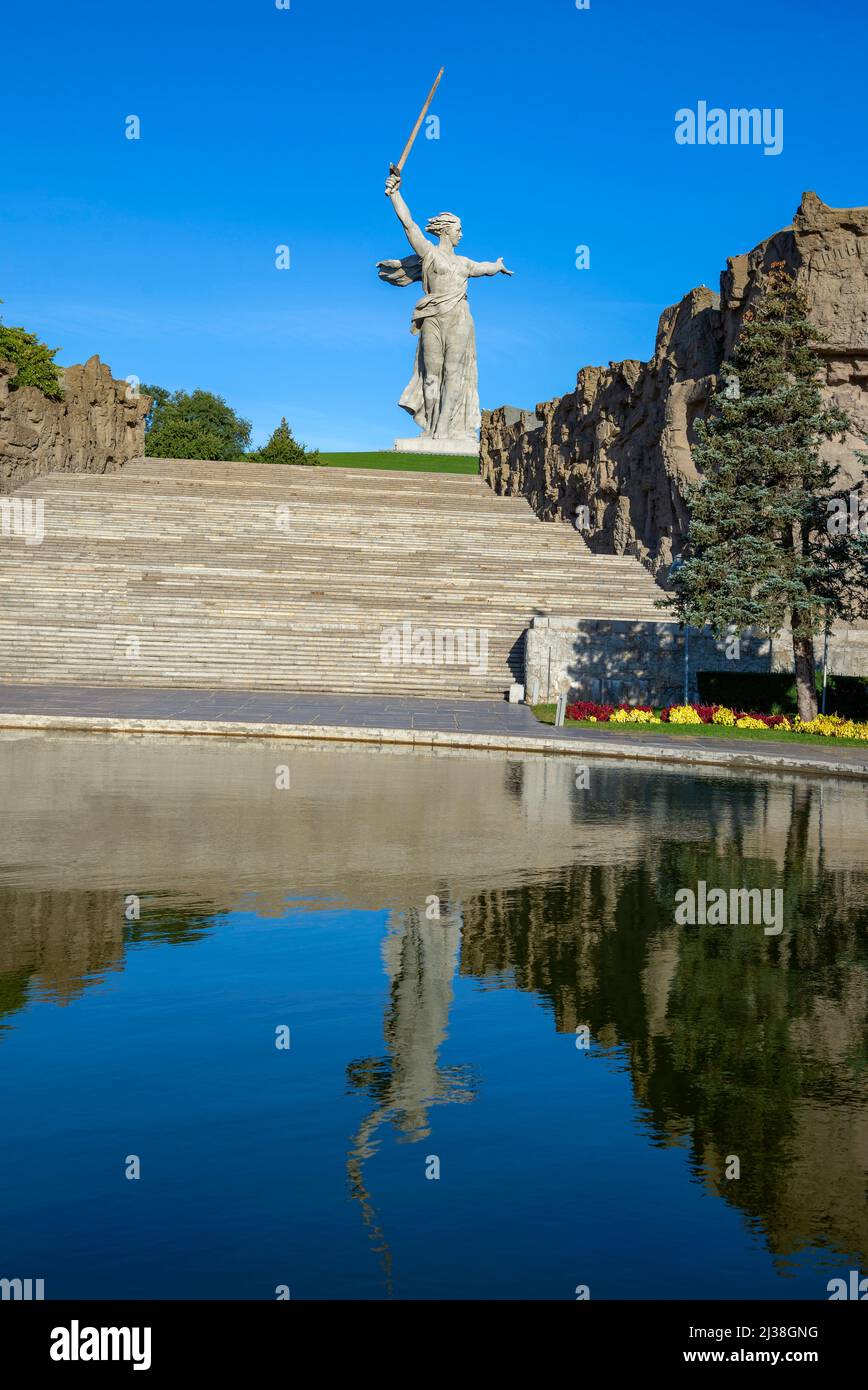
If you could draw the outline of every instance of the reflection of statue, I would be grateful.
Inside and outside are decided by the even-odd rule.
[[[386,195],[390,198],[415,254],[402,260],[378,262],[380,277],[389,283],[402,286],[421,281],[426,293],[414,309],[410,330],[419,338],[414,374],[399,403],[422,429],[421,441],[437,441],[428,447],[433,451],[478,453],[477,431],[480,425],[475,334],[467,300],[467,280],[474,277],[510,274],[500,257],[496,262],[476,262],[455,253],[461,234],[461,222],[454,214],[442,213],[430,220],[425,229],[439,240],[435,246],[416,225],[400,192],[401,175],[394,171],[386,181]],[[419,440],[401,441],[401,448],[423,447]]]
[[[363,1059],[349,1064],[346,1074],[353,1089],[367,1093],[374,1103],[354,1138],[347,1165],[352,1195],[359,1201],[377,1249],[382,1256],[391,1292],[391,1263],[389,1251],[364,1182],[363,1164],[376,1150],[375,1131],[389,1120],[405,1142],[418,1142],[430,1136],[428,1109],[434,1104],[465,1102],[475,1098],[474,1085],[465,1068],[438,1066],[437,1053],[447,1034],[448,1015],[453,996],[452,981],[458,962],[461,917],[457,914],[430,921],[413,912],[399,915],[382,947],[387,971],[391,979],[390,1004],[384,1028],[388,1052],[385,1057]]]

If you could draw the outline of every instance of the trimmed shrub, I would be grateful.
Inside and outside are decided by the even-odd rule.
[[[701,672],[697,674],[698,692],[703,703],[752,710],[766,710],[776,714],[793,715],[797,709],[797,700],[795,678],[792,674],[774,673]],[[868,682],[861,678],[838,676],[829,676],[827,688],[827,711],[858,720],[868,718]],[[817,687],[819,692],[822,682],[822,674],[817,673]]]

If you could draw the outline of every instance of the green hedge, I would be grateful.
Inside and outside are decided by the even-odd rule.
[[[786,673],[701,672],[697,676],[699,696],[703,703],[725,705],[729,707],[771,713],[794,714],[798,711],[794,676]],[[868,718],[868,681],[855,677],[829,676],[827,688],[827,712],[858,719]],[[822,685],[822,675],[817,673],[818,693]]]

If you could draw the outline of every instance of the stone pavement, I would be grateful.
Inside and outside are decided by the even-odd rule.
[[[191,722],[220,720],[232,722],[454,731],[484,733],[519,733],[530,736],[548,732],[536,719],[529,707],[501,701],[473,699],[421,699],[416,697],[323,695],[223,690],[56,685],[0,684],[0,713],[49,714],[161,720],[183,718]]]
[[[370,742],[614,757],[656,762],[699,764],[763,771],[805,772],[868,778],[868,748],[834,746],[744,741],[692,735],[658,735],[631,730],[554,729],[539,723],[528,706],[478,699],[424,699],[409,697],[187,689],[0,683],[0,729],[43,729],[125,733],[216,734],[256,737],[323,738]]]

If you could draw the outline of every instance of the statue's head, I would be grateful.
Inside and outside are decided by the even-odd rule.
[[[430,219],[426,227],[426,232],[439,237],[446,237],[456,247],[462,236],[461,222],[458,217],[448,212],[444,212]]]

